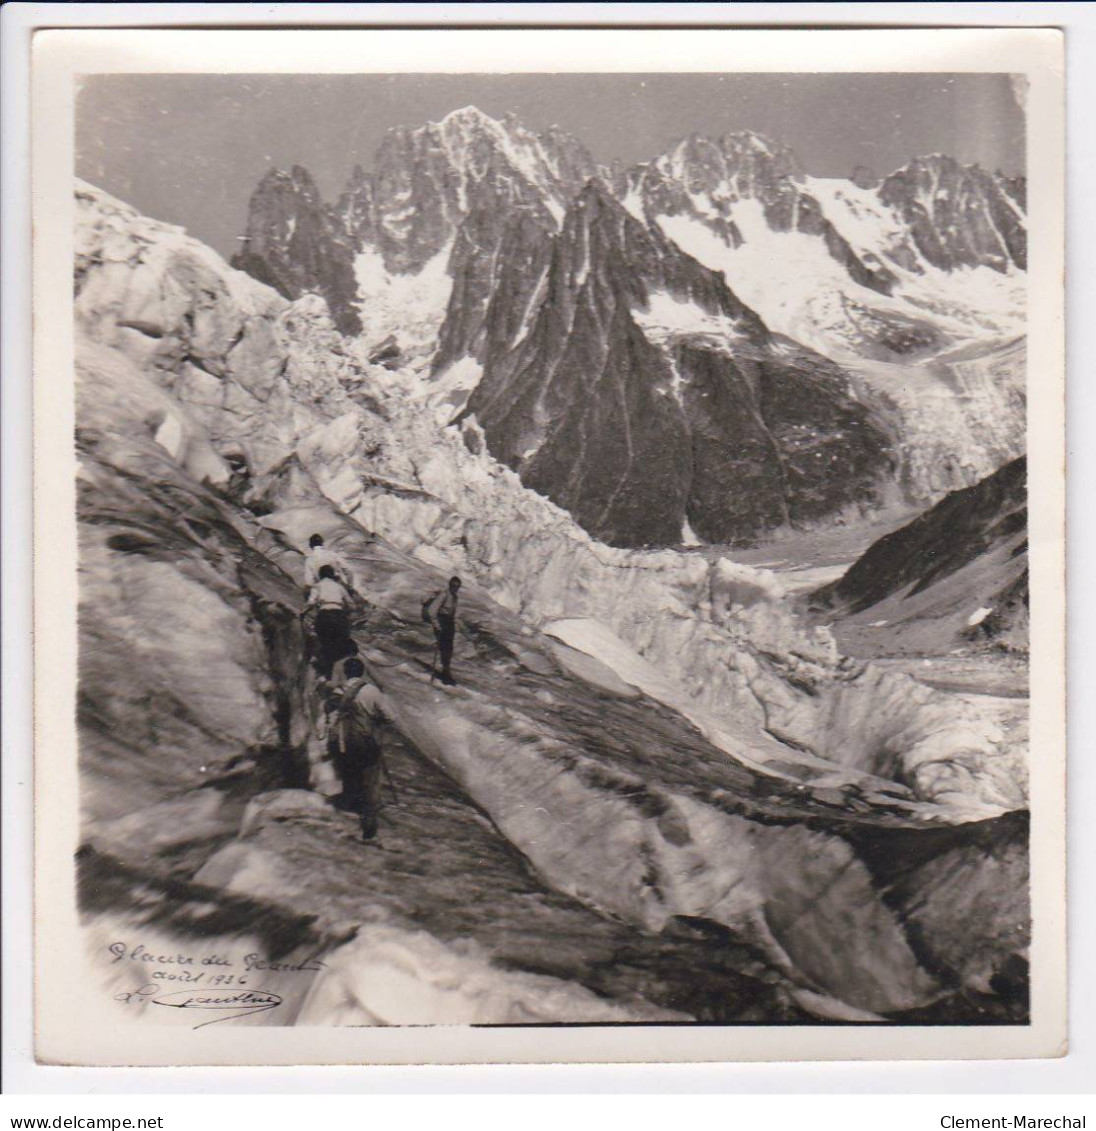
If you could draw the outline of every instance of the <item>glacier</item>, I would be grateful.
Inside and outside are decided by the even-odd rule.
[[[782,576],[704,548],[646,551],[603,546],[486,452],[475,417],[444,428],[419,374],[371,364],[366,341],[341,335],[318,295],[286,300],[171,226],[147,218],[89,185],[77,187],[77,384],[81,482],[81,669],[84,867],[97,880],[84,908],[91,938],[103,939],[125,922],[155,923],[165,941],[193,932],[203,901],[236,938],[246,904],[288,958],[319,947],[326,965],[293,1002],[297,1024],[376,1024],[699,1019],[719,1001],[719,1020],[865,1019],[907,1016],[962,1017],[989,1004],[1025,949],[1025,731],[1015,701],[937,689],[903,672],[843,656],[832,631],[804,620]],[[351,820],[324,803],[325,764],[299,622],[301,550],[318,530],[347,558],[371,611],[360,643],[394,709],[393,770],[406,801],[386,811],[391,851],[378,851],[365,886]],[[456,660],[463,684],[450,694],[429,680],[430,637],[417,612],[421,595],[452,571],[466,578],[468,632]],[[679,309],[656,299],[649,316],[671,330]],[[172,882],[185,888],[184,908],[168,913],[164,892]],[[163,830],[152,854],[134,831],[150,824]],[[898,847],[910,866],[900,881],[886,870]],[[108,895],[141,889],[143,903]]]

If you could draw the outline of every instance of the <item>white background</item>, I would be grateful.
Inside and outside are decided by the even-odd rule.
[[[1096,57],[1096,11],[1091,3],[879,4],[271,5],[7,5],[3,10],[3,480],[4,1092],[9,1093],[84,1093],[70,1098],[0,1100],[2,1114],[165,1115],[165,1128],[191,1123],[181,1102],[97,1100],[87,1093],[222,1093],[215,1106],[207,1099],[200,1119],[214,1127],[256,1119],[275,1126],[317,1121],[316,1102],[279,1101],[257,1110],[253,1100],[229,1102],[223,1093],[372,1092],[452,1092],[1077,1093],[1075,1100],[912,1100],[826,1105],[807,1097],[776,1110],[772,1099],[724,1104],[705,1117],[733,1123],[763,1119],[778,1126],[876,1123],[882,1118],[895,1127],[940,1127],[940,1115],[1075,1115],[1096,1110],[1090,1099],[1096,1074],[1093,878],[1096,854],[1092,687],[1096,666],[1083,646],[1096,628],[1091,590],[1096,542],[1086,531],[1086,504],[1096,457],[1084,441],[1096,418],[1088,360],[1096,356],[1093,291],[1096,155],[1091,118]],[[282,24],[635,24],[803,26],[1057,26],[1066,29],[1069,112],[1068,294],[1070,513],[1070,854],[1071,1054],[1057,1061],[906,1064],[773,1064],[685,1066],[259,1069],[75,1069],[38,1067],[32,1062],[30,910],[31,875],[30,396],[28,73],[30,31],[42,26],[178,26],[189,22],[212,27]],[[359,1122],[408,1120],[405,1099],[392,1110],[364,1097],[319,1117]],[[538,1123],[574,1117],[541,1104],[486,1110],[478,1102],[476,1126],[486,1119]],[[663,1126],[684,1116],[678,1100],[645,1100],[628,1121]],[[472,1113],[444,1102],[417,1110],[411,1120],[462,1126]],[[579,1110],[593,1123],[600,1115],[589,1096]]]

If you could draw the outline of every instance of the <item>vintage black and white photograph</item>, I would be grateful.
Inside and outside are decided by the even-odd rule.
[[[192,1031],[245,1045],[253,1028],[415,1026],[820,1028],[1027,1027],[1031,1021],[1029,626],[1041,613],[1028,588],[1028,367],[1028,76],[1015,70],[506,73],[372,73],[363,53],[361,73],[95,73],[75,77],[72,253],[78,602],[75,914],[103,1025]]]

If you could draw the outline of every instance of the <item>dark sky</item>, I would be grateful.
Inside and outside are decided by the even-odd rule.
[[[302,164],[313,174],[327,200],[337,195],[355,162],[369,169],[383,132],[394,125],[417,126],[470,103],[496,118],[509,111],[536,131],[557,123],[583,141],[598,161],[647,161],[690,132],[716,136],[732,130],[752,129],[792,146],[808,172],[821,176],[847,176],[858,163],[885,175],[918,154],[939,152],[1013,174],[1024,169],[1024,122],[1008,76],[991,74],[477,75],[130,75],[84,77],[77,102],[77,174],[160,220],[179,225],[228,256],[244,226],[249,195],[267,168]]]

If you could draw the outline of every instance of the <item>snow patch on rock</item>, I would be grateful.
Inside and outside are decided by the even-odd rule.
[[[401,350],[410,357],[421,357],[432,352],[447,309],[453,283],[448,267],[452,246],[452,240],[415,272],[404,274],[387,270],[381,253],[368,247],[356,256],[354,266],[358,289],[363,338],[374,344],[394,335]]]
[[[728,342],[745,337],[738,328],[734,319],[720,313],[711,313],[692,300],[679,298],[665,291],[653,290],[648,295],[646,308],[634,308],[631,312],[634,320],[652,342],[663,344],[681,335],[702,335],[715,338],[719,342]]]
[[[471,393],[479,383],[483,374],[483,364],[472,357],[466,356],[453,362],[423,386],[422,397],[437,410],[435,418],[442,427],[463,407]]]

